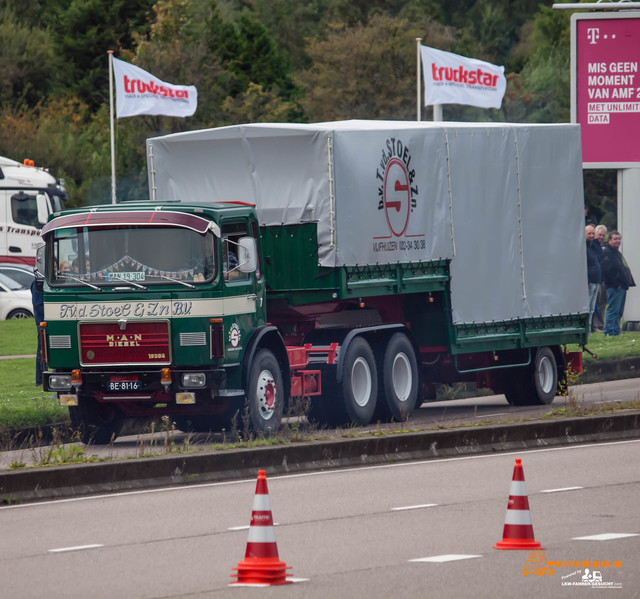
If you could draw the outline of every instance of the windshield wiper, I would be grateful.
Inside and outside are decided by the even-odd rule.
[[[190,288],[195,288],[195,285],[194,285],[190,283],[173,278],[166,275],[160,274],[160,278],[166,279],[173,282],[181,284]]]
[[[110,274],[109,272],[109,281],[113,281],[111,280],[122,282],[124,283],[143,290],[147,290],[147,287],[136,282],[118,277],[114,277],[111,272]]]
[[[98,286],[92,284],[84,280],[74,276],[66,274],[67,273],[61,273],[59,278],[69,279],[83,284],[95,290],[99,290],[102,291],[102,288]]]

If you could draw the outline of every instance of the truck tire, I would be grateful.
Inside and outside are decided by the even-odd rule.
[[[385,349],[379,385],[378,405],[376,411],[376,415],[383,419],[391,418],[398,422],[404,422],[409,418],[415,408],[418,392],[418,368],[414,349],[408,337],[403,333],[395,333],[389,340]]]
[[[79,440],[85,444],[91,443],[101,445],[108,444],[117,438],[123,423],[123,418],[117,407],[110,404],[97,402],[93,396],[78,394],[78,406],[73,406],[69,408],[70,417],[72,428],[79,433]]]
[[[269,349],[260,349],[255,355],[250,367],[247,380],[246,399],[251,425],[255,432],[268,434],[276,432],[280,428],[282,418],[284,397],[283,392],[284,386],[280,366],[274,354]]]
[[[556,396],[558,381],[558,373],[556,359],[550,347],[539,347],[536,353],[534,362],[531,366],[515,369],[506,373],[503,383],[503,391],[508,402],[512,405],[520,406],[535,405],[549,405]]]
[[[364,426],[370,422],[375,412],[378,392],[377,371],[373,352],[368,342],[363,337],[356,337],[349,344],[343,360],[342,379],[339,389],[339,395],[341,402],[341,406],[347,419],[357,425]]]

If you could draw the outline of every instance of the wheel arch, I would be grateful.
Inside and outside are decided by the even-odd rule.
[[[242,383],[245,390],[247,389],[250,366],[258,350],[263,349],[268,349],[273,353],[280,367],[284,386],[285,395],[285,399],[289,400],[291,381],[289,363],[286,348],[283,340],[276,326],[265,326],[254,332],[249,341],[243,357],[242,370]]]

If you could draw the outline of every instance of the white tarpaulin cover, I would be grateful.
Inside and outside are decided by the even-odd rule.
[[[174,134],[147,140],[151,200],[190,203],[241,201],[255,204],[261,224],[272,225],[317,222],[320,264],[327,267],[450,259],[452,314],[454,324],[500,321],[531,317],[588,312],[580,135],[578,124],[520,125],[497,123],[346,121],[305,125],[289,124],[250,124]]]

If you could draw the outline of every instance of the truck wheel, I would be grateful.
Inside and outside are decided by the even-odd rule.
[[[503,383],[503,391],[509,403],[516,406],[539,405],[549,405],[555,397],[558,383],[558,372],[554,354],[549,347],[542,347],[537,350],[533,365],[528,367],[513,369],[505,373]]]
[[[283,384],[281,370],[277,360],[272,352],[266,349],[261,349],[256,354],[250,367],[248,379],[247,396],[246,398],[252,427],[256,432],[269,433],[276,432],[280,427],[283,411]]]
[[[406,421],[414,410],[418,393],[418,372],[417,363],[413,346],[405,334],[396,332],[390,339],[385,350],[378,402],[377,414],[386,419],[390,417],[399,422]]]
[[[541,404],[550,404],[556,395],[558,380],[557,364],[553,353],[549,347],[542,347],[537,350],[533,374],[532,405]]]
[[[371,422],[376,406],[376,400],[378,392],[377,373],[374,355],[368,342],[363,337],[357,337],[349,344],[344,358],[342,380],[340,387],[342,402],[347,418],[357,425],[363,426]]]
[[[70,417],[72,428],[79,433],[81,441],[85,444],[93,443],[101,445],[108,444],[117,437],[122,427],[122,415],[116,406],[98,402],[91,395],[78,395],[78,406],[73,406],[69,408]]]

